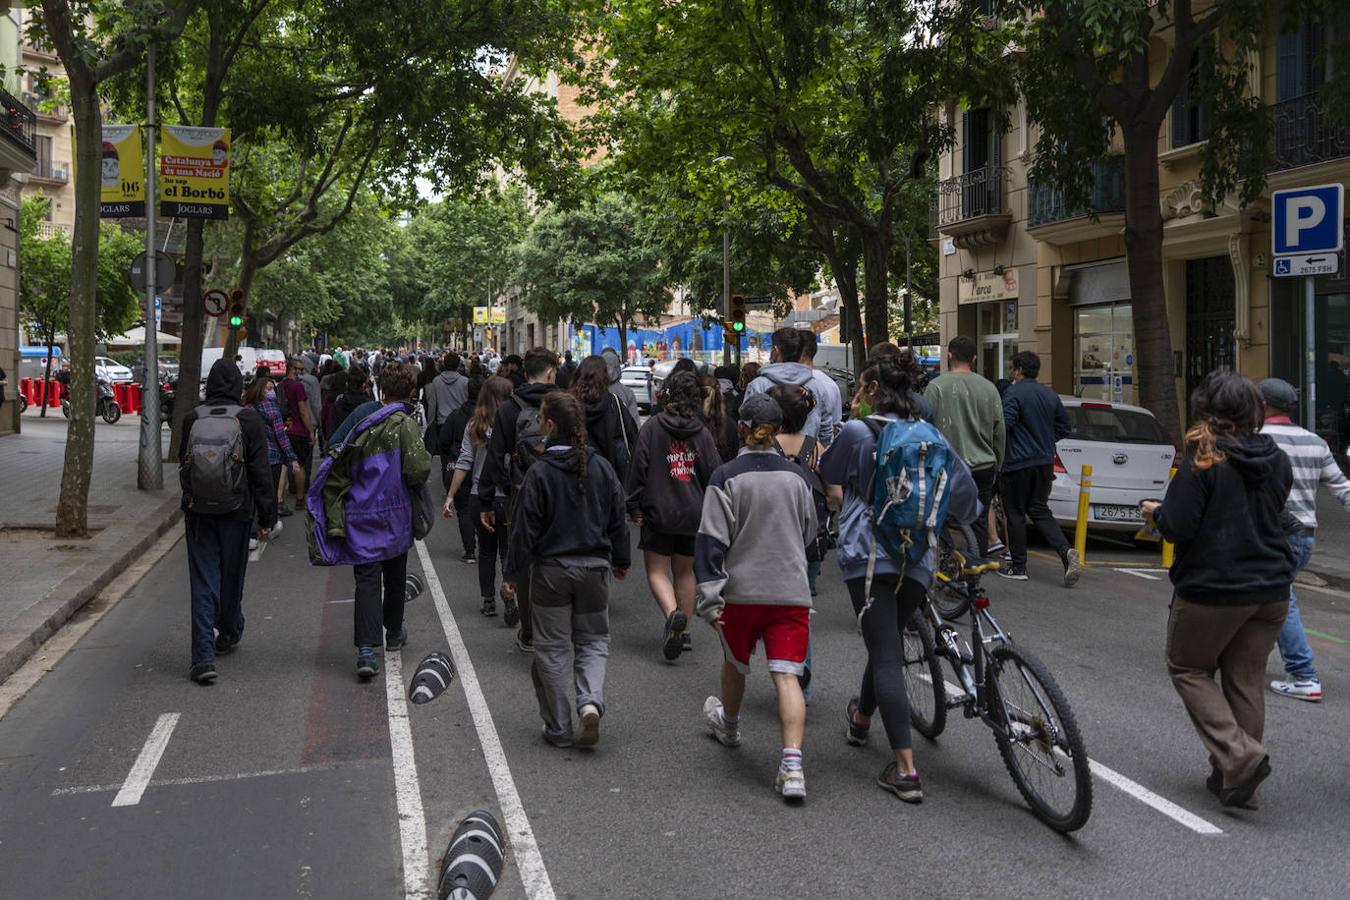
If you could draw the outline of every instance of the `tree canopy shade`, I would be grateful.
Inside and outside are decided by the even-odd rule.
[[[627,347],[627,329],[639,319],[660,317],[671,297],[656,246],[647,240],[639,226],[638,211],[630,198],[614,191],[591,197],[572,209],[550,209],[536,218],[518,252],[517,282],[524,293],[524,305],[545,319],[569,319],[619,328],[621,345]]]
[[[1159,202],[1159,133],[1178,98],[1206,110],[1205,133],[1189,136],[1200,143],[1201,181],[1212,204],[1232,194],[1243,205],[1262,195],[1271,151],[1270,118],[1253,83],[1247,58],[1274,29],[1289,28],[1302,16],[1337,20],[1342,28],[1350,27],[1350,7],[1337,0],[1234,0],[1205,4],[1184,0],[1099,0],[1090,4],[1055,0],[1043,3],[997,3],[997,11],[1010,23],[1005,32],[1023,51],[1009,57],[1016,67],[1017,85],[1026,97],[1029,120],[1039,127],[1033,175],[1059,185],[1069,206],[1084,205],[1092,187],[1092,162],[1107,155],[1117,134],[1124,151],[1126,180],[1125,240],[1135,326],[1141,401],[1174,436],[1182,432],[1163,280],[1163,222]],[[1350,79],[1343,65],[1325,94],[1345,98]],[[1350,42],[1341,40],[1333,54],[1350,57]]]
[[[595,61],[583,74],[591,96],[600,103],[599,131],[618,151],[616,165],[647,173],[708,164],[714,157],[734,159],[735,168],[793,199],[804,214],[811,243],[827,260],[846,308],[864,321],[868,342],[888,339],[892,251],[899,228],[927,229],[925,163],[952,140],[950,130],[939,126],[932,112],[953,99],[972,104],[1011,99],[1012,84],[991,75],[1003,66],[998,34],[986,28],[976,4],[898,0],[864,4],[835,0],[806,4],[788,0],[742,5],[703,0],[673,4],[655,0],[586,3]],[[856,272],[859,258],[864,272],[864,308],[859,307]],[[923,209],[920,223],[909,222],[912,209]]]

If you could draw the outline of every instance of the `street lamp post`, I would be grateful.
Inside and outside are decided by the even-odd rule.
[[[722,200],[723,212],[723,289],[721,307],[721,315],[724,326],[730,317],[730,258],[729,215],[729,196],[724,184]],[[731,350],[726,341],[726,332],[724,328],[723,351],[723,365],[729,365],[731,361]],[[715,165],[734,161],[734,157],[727,155],[721,155],[713,159]],[[739,335],[736,339],[736,349],[739,356]]]

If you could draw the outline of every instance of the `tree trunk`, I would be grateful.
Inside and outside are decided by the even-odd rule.
[[[627,352],[627,327],[626,322],[621,316],[617,321],[620,339],[619,357],[621,361],[621,367],[628,365],[630,361]]]
[[[58,537],[87,537],[87,504],[93,464],[95,411],[94,350],[99,231],[101,112],[95,84],[89,80],[72,76],[69,81],[76,140],[75,216],[72,253],[73,260],[67,336],[70,359],[70,413],[60,494],[57,507],[56,532]]]
[[[182,423],[187,412],[196,406],[202,377],[201,362],[204,344],[203,311],[200,300],[203,292],[203,275],[204,221],[199,219],[188,220],[187,228],[183,286],[183,319],[181,329],[180,365],[178,383],[175,393],[172,432],[168,455],[170,462],[179,459]]]
[[[831,259],[830,263],[836,285],[839,292],[841,321],[846,316],[847,322],[846,332],[853,347],[853,368],[855,374],[860,374],[866,359],[867,345],[862,327],[862,318],[857,283],[857,263]]]
[[[49,327],[46,331],[47,339],[46,343],[47,355],[45,363],[45,372],[42,393],[42,400],[39,413],[39,418],[43,418],[47,415],[48,404],[47,399],[50,392],[52,361],[53,350],[55,343],[55,327]]]
[[[858,238],[863,250],[864,290],[864,325],[867,347],[889,340],[889,299],[888,284],[891,250],[890,241],[877,232],[859,230]]]
[[[1126,134],[1126,171],[1127,185],[1125,242],[1136,339],[1137,371],[1141,404],[1154,413],[1165,430],[1178,439],[1183,431],[1176,396],[1174,362],[1163,276],[1163,222],[1160,210],[1157,139],[1159,124],[1151,125],[1137,126]]]

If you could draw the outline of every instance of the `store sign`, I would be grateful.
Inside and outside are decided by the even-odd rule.
[[[1333,253],[1319,255],[1274,257],[1273,275],[1277,277],[1290,277],[1324,275],[1336,275],[1339,270],[1339,255]]]
[[[140,126],[134,125],[106,125],[102,125],[102,136],[100,153],[101,169],[100,218],[144,217],[145,213],[145,163]]]
[[[161,214],[165,216],[204,219],[227,219],[229,204],[228,174],[230,133],[228,129],[180,126],[164,126],[161,130]]]
[[[962,304],[1017,299],[1019,295],[1018,272],[1017,267],[1007,267],[1001,275],[990,272],[976,273],[973,277],[959,276],[958,281],[958,303]]]

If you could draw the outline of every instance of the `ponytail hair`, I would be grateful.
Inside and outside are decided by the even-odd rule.
[[[914,379],[910,368],[897,355],[882,355],[861,374],[864,389],[875,384],[875,390],[869,401],[875,413],[898,415],[902,418],[914,418],[919,414],[914,399]]]
[[[554,432],[550,440],[555,443],[568,444],[577,450],[577,475],[578,493],[586,494],[586,477],[588,465],[588,452],[584,410],[576,395],[562,391],[553,391],[546,395],[540,405],[540,418],[552,423]]]
[[[753,426],[746,426],[747,430],[744,440],[745,445],[754,449],[765,450],[773,448],[778,430],[774,425],[767,423],[761,423]]]

